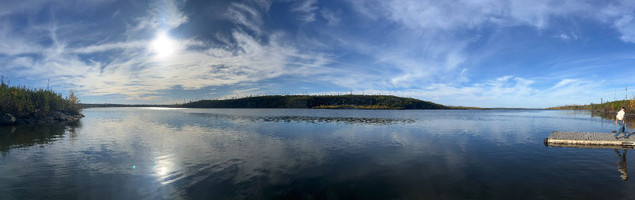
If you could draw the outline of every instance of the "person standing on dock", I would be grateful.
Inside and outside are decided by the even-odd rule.
[[[615,124],[618,125],[619,125],[619,132],[615,135],[616,139],[620,133],[624,133],[624,138],[628,138],[628,136],[625,131],[625,108],[626,107],[622,106],[620,111],[617,113],[616,118]]]

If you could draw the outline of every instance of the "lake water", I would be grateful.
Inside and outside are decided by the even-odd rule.
[[[610,120],[592,116],[586,111],[510,110],[324,110],[302,109],[177,109],[155,108],[92,108],[83,110],[84,118],[76,124],[47,126],[0,127],[0,199],[310,199],[631,199],[635,198],[635,185],[617,169],[631,163],[633,152],[625,156],[626,163],[619,156],[626,150],[599,149],[546,147],[542,142],[553,131],[596,131],[609,132],[617,129]]]

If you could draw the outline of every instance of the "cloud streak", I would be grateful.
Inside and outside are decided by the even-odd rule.
[[[176,39],[179,46],[174,48],[180,51],[166,59],[157,59],[149,48],[152,41],[139,39],[122,42],[107,43],[75,48],[67,47],[65,43],[55,42],[45,50],[35,50],[38,45],[29,46],[24,43],[17,43],[24,46],[24,51],[11,51],[12,54],[38,53],[44,57],[37,59],[27,56],[13,58],[9,68],[24,76],[46,77],[57,83],[69,84],[83,95],[125,95],[128,99],[145,100],[153,100],[164,90],[168,90],[177,86],[187,90],[194,90],[212,86],[220,86],[259,81],[286,75],[306,76],[307,70],[317,74],[328,61],[327,56],[304,53],[293,47],[285,44],[281,39],[283,33],[269,33],[266,37],[267,43],[239,29],[232,31],[230,46],[207,45],[205,41],[193,39]],[[143,31],[162,30],[160,15],[168,16],[164,20],[168,28],[175,28],[188,20],[184,14],[175,12],[176,4],[161,4],[161,6],[154,6],[149,13],[149,17],[141,19],[131,32],[137,33]],[[259,33],[263,32],[259,18],[260,13],[256,9],[233,3],[228,14],[234,22]],[[107,54],[112,57],[106,61],[82,58]],[[55,41],[68,41],[72,38],[55,38],[55,27],[48,37]],[[168,10],[164,15],[156,10]],[[17,36],[4,36],[9,37],[22,38]],[[249,16],[244,18],[236,16]],[[8,44],[12,47],[17,45]]]
[[[318,10],[318,7],[314,5],[317,3],[317,0],[303,0],[305,1],[299,3],[296,7],[292,8],[292,11],[302,13],[302,18],[301,16],[302,21],[307,22],[312,22],[316,20],[316,16],[315,11]]]

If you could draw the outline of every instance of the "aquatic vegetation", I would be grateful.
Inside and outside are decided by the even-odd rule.
[[[231,120],[234,121],[239,121],[243,120],[251,122],[286,122],[284,123],[293,122],[320,123],[334,123],[355,124],[378,125],[403,124],[416,122],[412,119],[392,118],[361,117],[330,117],[308,116],[252,116],[230,115],[220,114],[198,113],[192,113],[191,115],[210,118]]]

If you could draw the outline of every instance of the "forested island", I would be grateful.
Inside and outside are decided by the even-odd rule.
[[[79,99],[72,92],[65,98],[60,94],[48,89],[40,89],[28,88],[24,86],[8,86],[3,79],[0,83],[0,125],[46,124],[61,122],[75,121],[83,117],[79,103]]]
[[[410,98],[399,97],[390,95],[270,95],[268,96],[261,96],[232,99],[218,100],[205,100],[190,102],[178,105],[176,107],[191,108],[304,108],[327,109],[393,109],[397,110],[404,109],[451,109],[451,107],[446,106],[427,101]]]

